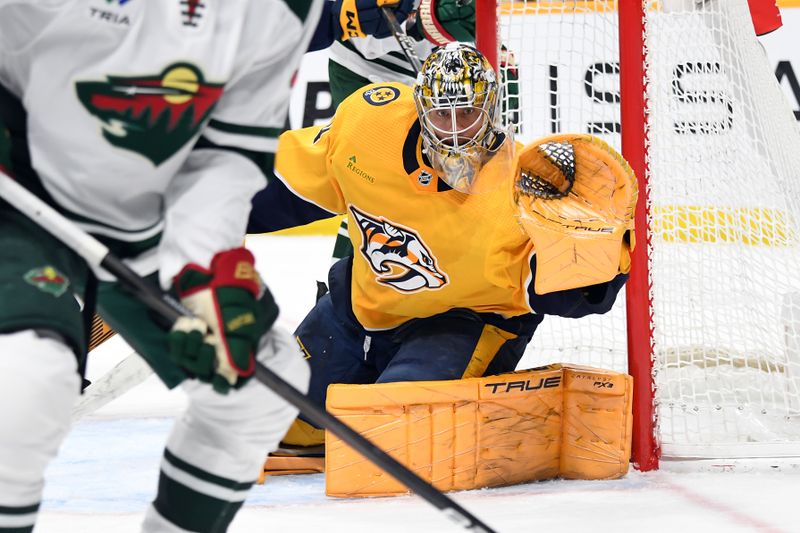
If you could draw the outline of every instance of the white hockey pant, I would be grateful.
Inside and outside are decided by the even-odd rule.
[[[253,377],[242,388],[231,390],[226,396],[215,392],[209,384],[194,380],[186,381],[183,386],[189,397],[189,407],[173,428],[161,467],[162,475],[198,493],[229,502],[243,502],[265,461],[267,452],[275,450],[298,411]],[[310,371],[293,337],[279,328],[274,328],[263,338],[257,358],[286,381],[305,393],[308,387]],[[152,504],[148,510],[143,527],[145,533],[166,533],[187,531],[163,517]],[[217,476],[242,483],[248,487],[243,490],[234,490],[215,484],[212,479]],[[196,469],[200,469],[211,476],[197,475]],[[194,468],[182,468],[183,462]],[[178,459],[169,461],[169,455]]]
[[[43,337],[31,330],[0,335],[0,429],[0,510],[0,528],[27,527],[34,523],[44,484],[44,469],[55,456],[70,427],[72,407],[80,393],[80,379],[77,373],[76,357],[71,348],[58,340]]]

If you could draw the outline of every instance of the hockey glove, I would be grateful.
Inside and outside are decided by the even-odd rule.
[[[371,35],[377,38],[385,38],[392,34],[390,29],[381,11],[381,7],[388,6],[393,8],[397,19],[401,23],[407,18],[414,5],[414,0],[334,0],[333,11],[334,15],[338,14],[338,24],[334,23],[334,32],[337,40],[347,40],[354,37],[363,37]]]
[[[421,0],[417,13],[417,29],[431,42],[438,46],[442,46],[455,41],[470,42],[475,40],[475,0]]]
[[[631,168],[621,155],[601,139],[585,134],[561,134],[538,140],[526,146],[519,154],[514,186],[514,200],[517,206],[520,223],[534,244],[536,256],[535,290],[537,294],[588,286],[606,282],[630,268],[629,252],[633,246],[634,213],[638,194],[636,178]]]
[[[236,248],[215,254],[208,270],[194,264],[187,265],[173,280],[173,286],[184,305],[195,314],[197,318],[183,318],[178,320],[169,335],[171,357],[180,366],[201,380],[211,382],[215,390],[224,394],[232,387],[239,387],[254,373],[255,367],[254,355],[260,338],[266,333],[268,326],[264,309],[259,299],[263,291],[260,279],[254,268],[254,259],[252,253],[244,248]]]

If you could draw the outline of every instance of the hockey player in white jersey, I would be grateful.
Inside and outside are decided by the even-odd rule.
[[[386,26],[370,35],[352,38],[346,35],[332,43],[329,49],[328,73],[334,108],[356,90],[371,83],[398,81],[410,86],[415,82],[416,74],[414,68],[403,53],[397,40]],[[415,44],[414,51],[423,60],[438,46],[443,46],[450,42],[459,41],[469,42],[475,39],[475,7],[473,1],[453,0],[417,0],[415,13],[404,21],[398,12],[398,21]]]
[[[279,310],[256,274],[251,253],[241,247],[252,195],[264,186],[272,168],[276,140],[287,115],[291,79],[321,15],[321,0],[0,0],[0,169],[99,238],[141,275],[175,294],[212,328],[209,336],[180,322],[171,332],[156,323],[146,309],[103,272],[92,272],[81,258],[0,199],[0,428],[0,532],[32,532],[42,495],[44,471],[68,430],[71,408],[79,393],[86,342],[86,323],[95,301],[103,317],[145,358],[168,387],[182,385],[190,400],[186,413],[177,422],[164,450],[157,496],[145,515],[144,532],[224,532],[243,502],[262,465],[264,449],[274,449],[297,411],[251,378],[256,358],[299,389],[307,388],[308,370],[293,339],[273,325]]]

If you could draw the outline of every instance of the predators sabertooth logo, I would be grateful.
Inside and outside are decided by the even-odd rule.
[[[88,111],[103,122],[103,136],[114,146],[139,153],[147,158],[157,166],[173,155],[197,133],[223,92],[224,85],[206,83],[200,70],[192,64],[181,63],[172,65],[156,76],[131,77],[108,76],[106,82],[85,81],[76,83],[77,96]]]
[[[377,276],[376,281],[402,292],[412,292],[423,289],[439,289],[448,283],[448,276],[437,267],[437,261],[416,232],[393,223],[381,217],[375,217],[361,212],[351,205],[350,209],[362,235],[362,244],[360,250]]]

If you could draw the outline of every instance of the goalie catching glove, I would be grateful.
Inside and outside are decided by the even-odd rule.
[[[638,192],[636,178],[631,168],[621,155],[599,138],[585,134],[564,134],[544,138],[526,146],[520,153],[515,174],[514,197],[520,222],[534,244],[536,256],[535,292],[539,294],[593,285],[609,281],[620,273],[627,273],[630,267],[630,252],[633,248],[634,215]]]
[[[219,253],[213,257],[210,268],[206,269],[194,264],[187,265],[173,280],[173,285],[182,303],[197,317],[182,317],[175,323],[169,336],[171,358],[180,366],[202,381],[211,382],[215,390],[224,394],[232,387],[239,387],[255,372],[255,354],[260,340],[276,317],[268,315],[262,297],[264,290],[259,277],[254,268],[254,258],[251,252],[244,248],[236,248]]]

